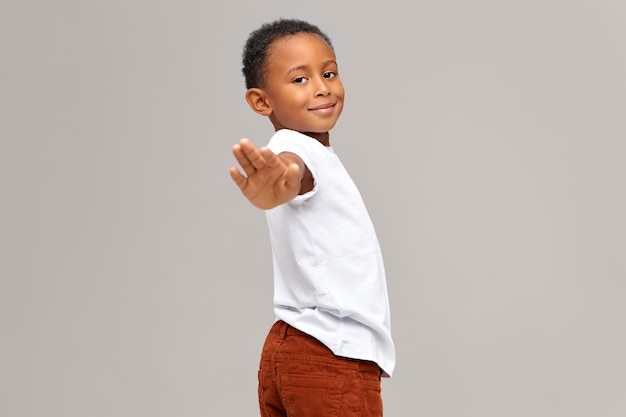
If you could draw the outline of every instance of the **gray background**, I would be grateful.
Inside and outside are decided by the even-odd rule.
[[[471,417],[618,417],[626,415],[626,259],[625,180],[626,98],[626,4],[622,1],[471,1],[299,2],[119,1],[6,1],[0,7],[0,136],[0,415],[4,417],[78,416],[256,416],[256,373],[261,344],[273,319],[270,250],[263,213],[248,204],[229,180],[230,146],[243,136],[262,146],[272,133],[270,123],[246,107],[239,60],[241,47],[250,30],[279,16],[304,18],[320,25],[334,39],[347,95],[346,110],[330,138],[361,190],[376,226],[385,256],[398,361],[395,377],[383,382],[386,416]]]

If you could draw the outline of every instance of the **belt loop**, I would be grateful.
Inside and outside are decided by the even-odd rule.
[[[290,328],[289,324],[281,320],[279,322],[279,329],[280,339],[283,340],[286,338],[288,329]]]

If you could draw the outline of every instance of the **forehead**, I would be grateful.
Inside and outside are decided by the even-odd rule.
[[[325,62],[329,60],[336,60],[335,55],[331,47],[320,37],[314,34],[306,33],[297,33],[299,34],[289,35],[275,40],[269,48],[267,61],[268,69],[278,69],[277,66],[280,67],[284,66],[288,67],[313,64],[317,62]]]

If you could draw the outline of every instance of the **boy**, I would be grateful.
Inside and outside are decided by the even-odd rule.
[[[246,138],[233,146],[233,153],[245,174],[233,166],[230,170],[231,177],[251,203],[266,212],[272,248],[274,273],[274,307],[276,321],[270,330],[262,351],[259,374],[259,400],[262,417],[292,416],[299,417],[329,416],[356,417],[382,416],[380,376],[391,377],[395,364],[395,350],[391,336],[387,288],[381,252],[373,226],[358,191],[330,145],[329,133],[341,114],[344,101],[344,91],[331,41],[318,27],[300,20],[280,19],[263,25],[250,34],[243,51],[243,72],[246,82],[246,100],[254,111],[269,118],[276,131],[265,148],[258,149]]]

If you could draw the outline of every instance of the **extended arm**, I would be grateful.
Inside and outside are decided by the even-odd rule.
[[[257,149],[248,139],[241,139],[239,143],[233,146],[232,152],[244,172],[245,176],[235,167],[230,168],[230,176],[248,200],[257,207],[264,210],[272,208],[289,201],[299,194],[312,190],[312,177],[301,158],[291,153],[283,153],[277,155],[267,148]]]

